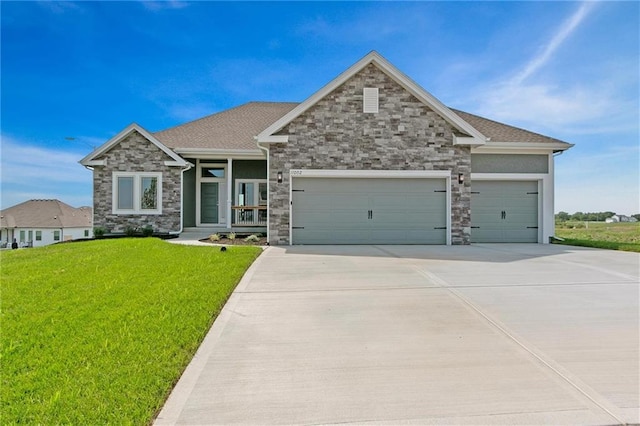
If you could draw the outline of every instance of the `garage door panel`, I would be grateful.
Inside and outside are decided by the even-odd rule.
[[[292,211],[293,244],[446,244],[446,229],[433,229],[446,227],[446,204],[446,179],[384,178],[365,179],[359,178],[294,178]]]
[[[472,225],[471,236],[471,242],[538,242],[538,181],[477,181],[472,183],[471,212],[471,221]]]

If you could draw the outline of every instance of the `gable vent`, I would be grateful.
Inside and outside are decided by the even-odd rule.
[[[363,113],[379,113],[379,88],[363,88]]]

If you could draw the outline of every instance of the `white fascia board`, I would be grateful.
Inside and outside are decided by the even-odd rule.
[[[230,158],[237,159],[266,159],[263,151],[258,149],[254,150],[244,150],[214,149],[192,148],[176,148],[175,152],[187,157],[195,157],[201,159],[226,159]]]
[[[289,136],[287,135],[273,135],[261,136],[262,134],[256,137],[257,141],[260,143],[288,143]]]
[[[487,142],[485,145],[472,148],[472,153],[547,153],[566,150],[574,146],[573,144],[557,143],[516,142]]]
[[[485,141],[487,138],[429,93],[376,52],[372,51],[300,104],[288,113],[259,134],[257,138],[258,142],[269,142],[269,138],[311,107],[368,65],[373,63],[409,92],[442,116],[459,130],[470,135],[478,140]]]
[[[136,123],[132,123],[116,135],[81,160],[79,163],[85,166],[100,165],[96,163],[92,164],[90,163],[96,161],[95,158],[103,154],[116,145],[122,140],[134,131],[136,131],[156,146],[176,162],[176,165],[186,166],[188,163],[147,131]]]
[[[475,137],[462,137],[455,135],[453,135],[453,145],[464,145],[475,146],[484,145],[486,142],[486,140],[479,139]]]
[[[314,178],[318,177],[329,178],[447,178],[451,176],[451,171],[447,170],[334,170],[312,169],[291,169],[289,172],[291,178]]]
[[[93,160],[85,161],[83,160],[85,159],[81,160],[81,164],[88,167],[89,166],[102,166],[106,165],[106,160]]]

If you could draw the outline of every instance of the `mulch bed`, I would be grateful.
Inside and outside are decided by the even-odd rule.
[[[234,239],[229,239],[225,237],[221,237],[218,241],[213,241],[207,238],[198,240],[202,242],[220,245],[245,245],[264,246],[268,245],[266,237],[261,237],[256,241],[245,241],[246,236],[241,237],[237,237]]]

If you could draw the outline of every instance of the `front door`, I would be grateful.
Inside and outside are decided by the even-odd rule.
[[[197,216],[197,225],[207,226],[208,225],[225,225],[226,223],[227,178],[226,173],[226,164],[216,163],[200,163],[198,166],[197,199],[198,205],[196,210]]]
[[[219,221],[219,183],[215,182],[201,182],[201,207],[200,211],[201,223],[206,224],[217,224]]]

